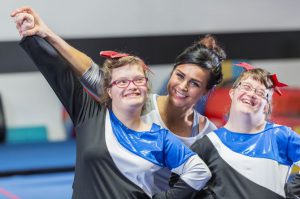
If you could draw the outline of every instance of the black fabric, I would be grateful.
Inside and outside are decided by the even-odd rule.
[[[5,118],[4,107],[3,107],[1,95],[0,96],[0,143],[1,143],[5,142],[6,132],[6,125]]]
[[[212,177],[207,184],[207,187],[200,192],[197,198],[212,199],[210,198],[219,199],[258,199],[283,199],[283,197],[272,191],[253,182],[242,175],[235,170],[226,162],[222,159],[208,137],[204,136],[202,139],[198,140],[192,145],[191,149],[197,153],[203,160],[208,166],[212,173]]]
[[[200,198],[213,199],[212,194],[210,193],[208,194],[209,191],[207,187],[204,187],[203,190],[194,192],[190,197],[187,198]],[[178,174],[174,173],[172,173],[170,178],[169,181],[169,185],[170,187],[174,187],[176,183],[178,183],[179,180],[180,182],[180,176]]]
[[[76,77],[71,70],[68,62],[64,60],[52,46],[43,39],[36,36],[24,38],[20,44],[37,66],[48,82],[68,112],[75,125],[77,134],[75,177],[73,185],[73,199],[93,199],[97,198],[112,199],[122,199],[127,198],[138,199],[149,198],[144,191],[126,178],[116,167],[107,149],[105,141],[105,108],[100,105],[96,102],[85,92]]]
[[[300,174],[298,174],[300,173],[296,174],[292,180],[287,184],[286,189],[286,198],[289,199],[300,199]]]
[[[176,181],[168,191],[159,193],[154,195],[153,198],[156,199],[177,198],[183,198],[181,199],[188,198],[194,198],[198,191],[194,189],[187,184],[181,179],[180,179],[178,175],[178,179]]]

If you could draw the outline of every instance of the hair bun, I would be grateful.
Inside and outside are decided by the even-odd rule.
[[[226,54],[224,50],[219,46],[217,41],[215,37],[209,34],[205,35],[201,40],[197,42],[198,44],[202,45],[211,50],[216,54],[220,61],[222,61],[226,59]]]
[[[206,36],[199,41],[197,42],[202,45],[203,45],[208,48],[210,49],[214,49],[218,47],[217,44],[216,39],[212,36],[208,34]]]

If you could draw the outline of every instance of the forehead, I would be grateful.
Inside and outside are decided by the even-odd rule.
[[[264,84],[259,81],[254,79],[250,77],[248,77],[241,79],[240,83],[241,82],[251,84],[253,87],[265,89],[266,87]]]
[[[112,79],[116,79],[125,77],[128,78],[142,75],[143,77],[145,74],[144,70],[142,66],[138,64],[126,64],[126,65],[116,68],[112,69]]]
[[[194,64],[181,64],[183,65],[178,65],[175,70],[175,71],[179,71],[183,73],[190,78],[203,82],[207,82],[209,78],[209,71]]]

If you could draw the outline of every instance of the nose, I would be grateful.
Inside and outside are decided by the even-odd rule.
[[[256,91],[255,89],[250,90],[252,91],[247,91],[247,94],[252,98],[257,98]]]
[[[127,88],[136,89],[137,87],[132,80],[129,82],[129,84]]]
[[[182,81],[179,85],[180,89],[184,91],[187,91],[188,89],[188,82],[186,81]]]

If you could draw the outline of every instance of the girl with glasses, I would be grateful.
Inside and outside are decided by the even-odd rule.
[[[212,177],[208,183],[207,188],[199,193],[197,198],[211,199],[212,198],[223,198],[264,199],[268,198],[277,199],[282,199],[286,198],[285,190],[284,188],[290,173],[291,167],[295,164],[300,166],[300,136],[289,127],[267,121],[271,111],[271,105],[273,92],[281,93],[278,87],[287,86],[278,81],[277,77],[262,69],[252,67],[241,74],[238,79],[234,82],[233,86],[229,93],[231,100],[229,118],[225,126],[210,133],[194,143],[191,148],[194,151],[201,157],[208,166],[212,173]]]
[[[208,35],[199,41],[193,44],[183,51],[176,59],[167,87],[168,91],[168,95],[160,96],[156,94],[150,94],[148,98],[147,105],[143,110],[142,115],[142,119],[147,123],[155,123],[164,128],[169,130],[189,147],[197,140],[209,132],[217,128],[209,119],[202,115],[194,109],[195,105],[203,96],[208,95],[211,90],[222,81],[222,72],[221,63],[226,57],[225,52],[218,46],[216,41],[213,37]],[[22,8],[15,11],[11,16],[16,17],[17,28],[22,36],[26,36],[36,34],[44,38],[53,45],[70,64],[70,65],[80,78],[81,82],[92,96],[98,101],[103,94],[103,68],[98,66],[86,55],[71,46],[50,30],[36,13],[32,9],[26,8]],[[165,190],[169,189],[168,181],[171,174],[169,170],[163,168],[156,173],[155,184],[158,190]]]
[[[73,185],[73,198],[104,198],[108,199],[125,198],[139,199],[146,198],[189,198],[197,190],[203,188],[211,175],[207,167],[199,157],[187,147],[177,138],[167,130],[162,128],[156,124],[145,123],[141,118],[141,113],[147,99],[149,88],[147,76],[149,69],[140,58],[127,54],[109,51],[100,52],[100,55],[107,58],[103,65],[101,74],[103,79],[101,87],[102,92],[98,103],[86,92],[69,66],[70,64],[44,39],[38,36],[23,37],[20,45],[32,59],[48,82],[70,115],[76,129],[77,149],[75,171],[75,177]],[[162,168],[166,168],[180,175],[181,179],[174,187],[162,192],[155,186],[155,173]],[[16,21],[17,25],[28,22],[21,16],[17,16]],[[25,13],[33,11],[29,8],[22,8],[21,12],[31,20],[30,16]],[[20,9],[11,14],[18,15]],[[50,41],[51,36],[47,35]]]

